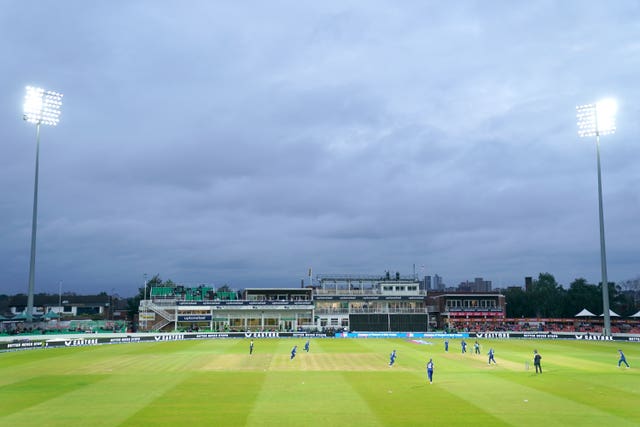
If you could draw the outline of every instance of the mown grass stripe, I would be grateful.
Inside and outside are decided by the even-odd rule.
[[[590,395],[590,401],[579,398],[581,390],[575,390],[571,385],[563,386],[567,382],[552,378],[548,379],[555,384],[546,390],[539,389],[534,386],[547,379],[541,375],[530,379],[531,386],[522,384],[521,378],[500,376],[496,375],[489,377],[477,377],[472,381],[466,382],[458,377],[444,381],[444,386],[449,392],[470,403],[514,426],[528,426],[538,424],[594,426],[610,425],[625,426],[638,426],[638,417],[634,419],[631,407],[620,406],[620,402],[615,402],[615,395],[600,401],[600,405],[594,405],[595,399],[603,399],[605,395],[599,396]],[[612,405],[610,409],[604,409],[608,403]]]
[[[0,425],[15,426],[40,426],[44,425],[53,427],[74,425],[81,426],[85,425],[110,427],[118,426],[132,415],[144,409],[149,403],[182,380],[183,376],[174,374],[170,376],[156,375],[137,375],[133,383],[129,377],[122,375],[115,375],[68,392],[51,397],[25,409],[0,418]],[[56,390],[56,385],[52,384],[52,389]]]
[[[366,401],[360,398],[353,388],[350,382],[346,381],[342,373],[334,372],[320,372],[301,371],[297,372],[272,372],[268,374],[257,399],[253,404],[253,408],[247,420],[247,426],[289,426],[312,425],[335,426],[381,426],[385,424],[379,420]]]
[[[247,417],[252,410],[265,377],[264,373],[246,372],[201,372],[196,375],[192,375],[169,388],[139,411],[132,415],[120,425],[124,427],[135,427],[147,425],[160,426],[216,426],[220,425],[239,426],[247,425]]]
[[[56,398],[69,393],[86,387],[91,384],[105,379],[105,376],[97,375],[43,375],[36,377],[32,377],[20,382],[14,383],[9,386],[4,386],[0,387],[0,417],[4,417],[13,413],[24,411],[45,401]]]
[[[473,425],[482,426],[495,426],[510,425],[472,403],[467,401],[452,393],[436,379],[433,384],[429,384],[425,377],[418,376],[415,372],[404,372],[390,371],[369,375],[365,378],[355,373],[350,372],[343,374],[350,384],[374,412],[384,425],[395,425],[418,426],[422,425],[465,426]]]

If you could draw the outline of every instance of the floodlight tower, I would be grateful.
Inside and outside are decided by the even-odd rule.
[[[602,283],[603,311],[604,320],[603,335],[608,336],[611,334],[611,328],[607,272],[605,240],[603,209],[602,187],[600,153],[599,148],[601,135],[613,134],[616,130],[615,119],[615,115],[617,108],[616,100],[606,99],[594,104],[581,105],[576,107],[577,113],[577,117],[578,133],[579,137],[596,137],[599,210],[600,243]]]
[[[30,263],[28,293],[27,310],[26,314],[27,322],[31,322],[33,314],[35,271],[36,240],[37,222],[38,184],[39,172],[39,157],[40,125],[47,125],[55,126],[59,123],[60,110],[62,103],[62,94],[57,92],[49,91],[39,88],[27,86],[23,112],[24,112],[23,119],[28,122],[36,125],[36,151],[35,174],[34,195],[32,223]]]

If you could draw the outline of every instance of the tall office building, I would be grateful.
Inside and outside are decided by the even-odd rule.
[[[433,278],[433,282],[432,284],[433,290],[440,291],[444,290],[444,284],[442,280],[442,277],[436,274]]]

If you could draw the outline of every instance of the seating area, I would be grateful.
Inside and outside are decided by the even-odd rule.
[[[0,330],[0,336],[30,335],[68,334],[105,333],[115,333],[128,332],[128,323],[124,321],[97,321],[87,320],[75,321],[47,322],[39,322],[30,327],[23,323],[11,324],[3,324]]]
[[[571,319],[556,319],[553,321],[540,321],[536,319],[529,319],[523,320],[517,319],[507,319],[504,321],[476,321],[470,320],[450,322],[450,329],[458,331],[471,332],[496,331],[531,332],[539,332],[543,331],[556,332],[602,333],[602,323]],[[617,320],[612,322],[611,333],[621,333],[636,334],[640,333],[640,325],[637,320]]]
[[[237,300],[237,293],[230,291],[215,291],[212,287],[200,286],[192,288],[181,286],[153,286],[150,290],[150,299],[174,299],[188,301],[201,301],[224,300]]]
[[[151,287],[150,295],[152,298],[157,297],[168,297],[172,298],[175,297],[174,291],[175,287],[156,286],[155,287]]]

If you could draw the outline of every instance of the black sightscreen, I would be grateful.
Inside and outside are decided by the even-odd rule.
[[[427,331],[427,314],[422,314],[349,314],[349,327],[351,331],[361,332],[366,331],[370,332],[381,331],[408,332],[423,332]]]

